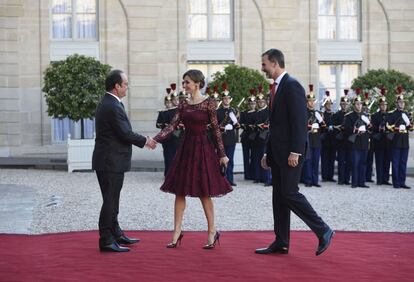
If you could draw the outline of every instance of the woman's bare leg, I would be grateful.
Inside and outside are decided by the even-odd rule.
[[[181,233],[181,230],[184,212],[186,205],[186,201],[184,196],[176,196],[175,200],[174,215],[174,227],[172,243],[176,243]]]
[[[212,199],[209,197],[201,197],[200,200],[202,204],[207,221],[208,227],[208,244],[212,244],[214,242],[214,238],[216,231],[214,215],[214,205]]]

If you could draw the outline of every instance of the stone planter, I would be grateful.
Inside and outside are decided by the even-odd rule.
[[[95,139],[71,139],[69,133],[67,141],[67,156],[68,172],[72,172],[75,170],[92,170],[92,156],[94,148],[95,143]]]

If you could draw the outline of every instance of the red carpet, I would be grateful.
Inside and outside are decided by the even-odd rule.
[[[330,248],[320,258],[313,255],[318,242],[312,232],[292,232],[290,251],[288,255],[257,255],[253,253],[255,248],[265,246],[273,240],[273,232],[223,232],[220,245],[213,250],[204,250],[200,248],[206,242],[206,234],[202,232],[186,232],[181,246],[176,249],[166,249],[165,245],[170,239],[170,232],[135,231],[127,232],[129,236],[141,238],[142,242],[132,247],[132,251],[128,253],[100,253],[97,248],[98,238],[97,231],[28,236],[30,235],[0,235],[0,281],[353,281],[414,281],[414,233],[379,233],[337,232]]]

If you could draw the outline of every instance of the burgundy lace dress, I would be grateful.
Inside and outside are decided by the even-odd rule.
[[[184,101],[179,104],[178,110],[170,125],[166,127],[158,134],[154,138],[157,142],[161,142],[169,136],[180,123],[184,124],[185,129],[184,137],[177,151],[174,159],[166,176],[164,184],[160,188],[162,191],[172,193],[179,196],[204,197],[215,197],[222,196],[232,191],[232,188],[225,177],[220,174],[219,158],[224,157],[225,153],[218,125],[216,113],[216,103],[211,97],[195,105],[191,105]],[[211,124],[213,136],[215,140],[215,145],[209,140],[207,133],[207,124]]]

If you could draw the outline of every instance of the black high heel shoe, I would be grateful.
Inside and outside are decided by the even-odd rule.
[[[176,248],[177,246],[177,244],[181,245],[181,240],[182,242],[183,236],[184,236],[182,232],[181,232],[176,242],[174,243],[172,242],[166,245],[167,248]]]
[[[220,236],[221,235],[217,230],[214,237],[214,240],[212,244],[208,244],[204,246],[203,245],[203,249],[213,249],[215,247],[216,243],[217,242],[220,246],[220,240],[219,242]]]

